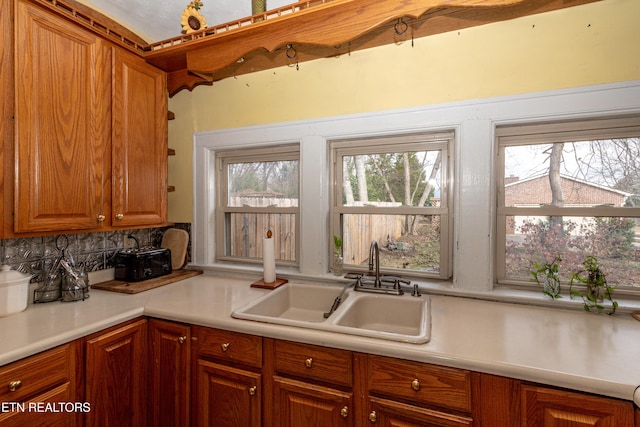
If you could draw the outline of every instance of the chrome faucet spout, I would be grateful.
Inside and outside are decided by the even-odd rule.
[[[380,274],[379,248],[378,242],[374,239],[371,243],[369,251],[368,266],[370,274],[374,272],[374,262],[375,264],[375,276],[374,287],[381,287]]]

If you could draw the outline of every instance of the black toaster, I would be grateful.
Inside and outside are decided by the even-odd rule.
[[[137,282],[167,275],[172,273],[171,254],[169,249],[150,247],[144,247],[137,249],[125,249],[116,253],[114,261],[115,265],[115,271],[114,276],[116,280],[131,282]]]

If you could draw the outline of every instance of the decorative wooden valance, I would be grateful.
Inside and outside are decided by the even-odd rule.
[[[190,34],[151,44],[145,60],[168,72],[168,91],[171,96],[185,88],[190,90],[201,84],[209,84],[227,77],[288,65],[296,65],[304,61],[347,54],[353,51],[399,42],[410,42],[416,38],[495,22],[592,2],[597,0],[376,0],[318,0],[304,1]]]

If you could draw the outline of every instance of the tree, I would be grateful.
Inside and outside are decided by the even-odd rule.
[[[551,206],[560,207],[564,206],[564,196],[561,184],[560,170],[562,161],[562,155],[564,147],[564,143],[554,143],[551,148],[549,159],[550,164],[549,169],[549,180],[552,197]],[[550,225],[552,229],[562,230],[562,216],[550,216]]]
[[[345,156],[343,162],[343,187],[344,199],[348,203],[353,201],[353,184],[358,188],[358,200],[365,202],[371,200],[396,202],[402,199],[404,206],[425,206],[434,190],[433,182],[436,182],[440,172],[442,155],[440,150],[435,151],[409,152],[363,155],[351,157]],[[415,234],[419,217],[415,215],[408,215],[404,225],[403,234]],[[420,196],[416,203],[416,197]]]

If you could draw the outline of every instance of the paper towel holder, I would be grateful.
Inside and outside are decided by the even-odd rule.
[[[274,289],[288,282],[288,280],[284,279],[277,278],[272,270],[275,280],[269,282],[265,282],[264,276],[259,280],[251,284],[251,287],[269,289]],[[272,239],[272,234],[271,230],[268,230],[266,236],[265,242]],[[271,260],[274,264],[272,265],[272,269],[275,269],[275,260],[272,258]],[[265,253],[264,255],[265,250],[263,248],[263,258],[265,258]],[[266,264],[265,269],[266,271]]]

